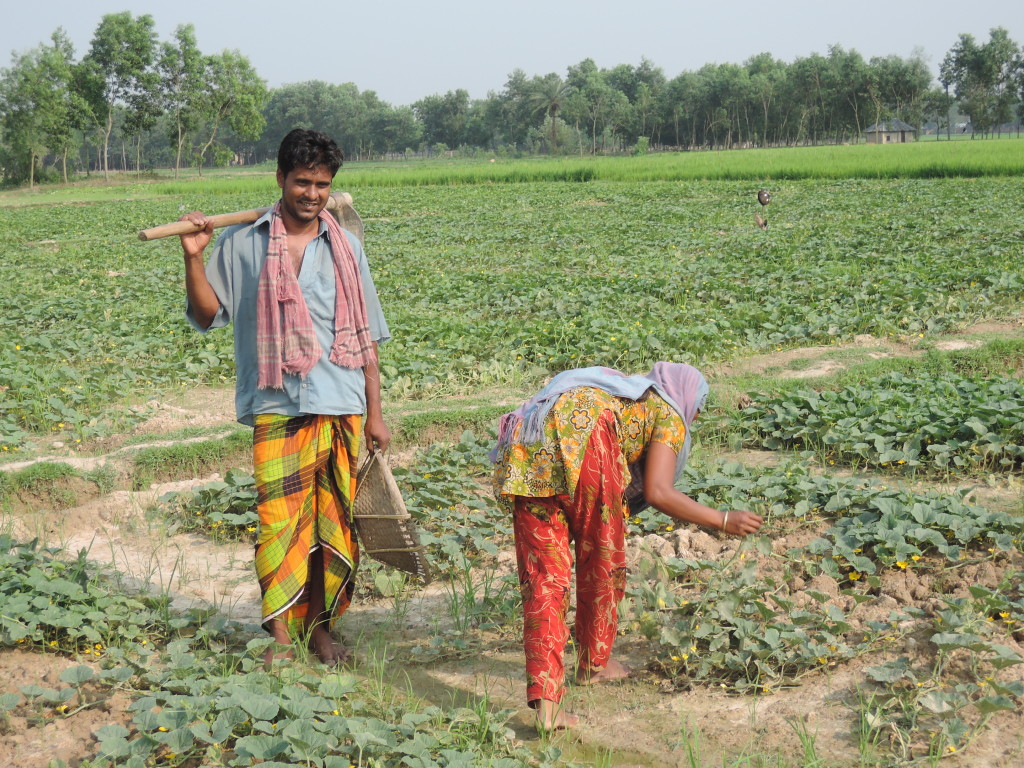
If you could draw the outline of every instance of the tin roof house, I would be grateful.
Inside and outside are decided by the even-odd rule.
[[[881,121],[868,127],[864,132],[867,142],[880,144],[891,143],[905,143],[915,140],[916,129],[902,120],[895,118],[889,120]]]

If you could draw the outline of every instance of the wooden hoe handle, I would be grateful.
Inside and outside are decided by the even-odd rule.
[[[178,221],[161,225],[140,231],[138,235],[140,240],[147,241],[196,232],[202,228],[188,221]],[[215,215],[208,217],[213,223],[214,228],[254,222],[270,209],[262,208]],[[334,211],[344,204],[351,205],[352,197],[347,191],[331,194],[325,208]]]

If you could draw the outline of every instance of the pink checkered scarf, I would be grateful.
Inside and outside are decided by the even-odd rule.
[[[280,201],[273,207],[270,223],[270,236],[266,259],[260,275],[257,294],[257,342],[258,388],[283,389],[283,373],[305,377],[322,357],[322,351],[287,250],[287,234],[280,214]],[[336,278],[335,335],[329,359],[334,364],[347,368],[360,368],[373,361],[374,357],[361,281],[353,252],[347,236],[332,215],[322,210],[318,217],[327,225]]]

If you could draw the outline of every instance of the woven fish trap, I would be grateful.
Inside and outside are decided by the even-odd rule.
[[[416,576],[429,583],[430,575],[424,546],[420,544],[418,529],[407,509],[402,495],[381,451],[372,451],[358,470],[356,495],[353,506],[353,525],[364,553],[380,562]]]

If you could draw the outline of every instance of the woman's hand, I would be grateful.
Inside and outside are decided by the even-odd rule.
[[[757,532],[760,528],[763,522],[763,518],[755,513],[743,510],[734,509],[723,512],[722,526],[721,529],[725,532],[732,535],[743,536]]]

